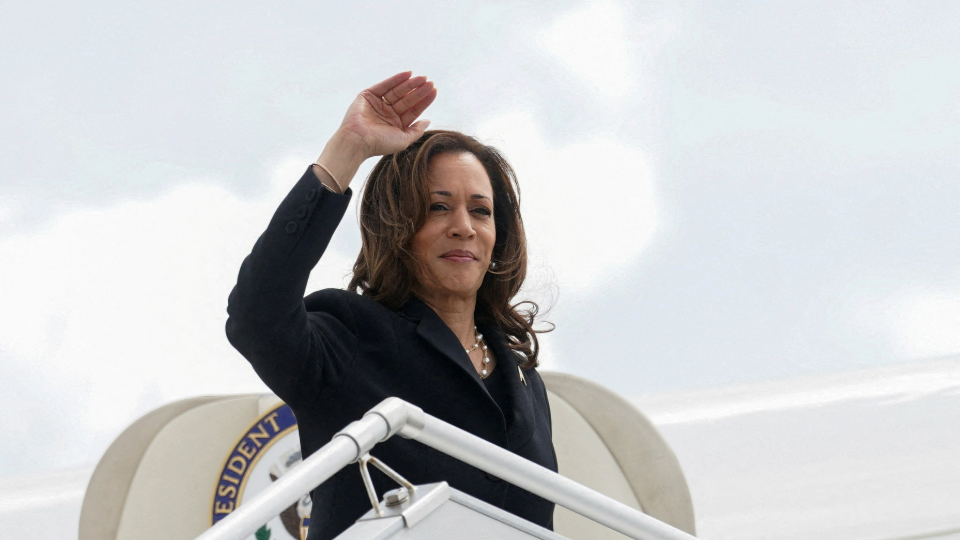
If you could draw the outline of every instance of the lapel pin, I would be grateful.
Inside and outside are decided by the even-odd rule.
[[[521,382],[522,382],[526,387],[527,383],[520,367],[518,365],[518,371]]]

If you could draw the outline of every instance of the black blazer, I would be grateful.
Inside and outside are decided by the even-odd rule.
[[[504,334],[494,327],[478,326],[497,358],[497,370],[505,370],[510,405],[505,414],[490,396],[456,336],[431,308],[415,297],[395,312],[365,297],[344,290],[328,289],[303,297],[309,273],[318,262],[347,207],[352,192],[340,196],[323,188],[310,168],[279,206],[268,226],[242,264],[237,283],[228,300],[227,338],[249,361],[266,384],[293,409],[298,421],[302,449],[305,457],[330,441],[334,434],[388,396],[397,396],[420,407],[426,412],[554,471],[558,470],[552,442],[550,413],[544,384],[535,370],[525,370],[522,383],[516,354],[509,349]],[[445,480],[455,488],[540,525],[551,528],[554,504],[414,441],[395,437],[376,446],[372,453],[417,485]],[[371,507],[357,469],[349,466],[312,492],[313,502],[309,540],[334,538]],[[390,480],[371,467],[378,494],[395,487]]]

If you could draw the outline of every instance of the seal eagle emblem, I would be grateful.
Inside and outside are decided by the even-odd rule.
[[[211,526],[231,513],[238,507],[302,462],[302,457],[296,418],[288,405],[281,403],[258,418],[237,441],[226,458],[215,485],[211,508]],[[311,506],[310,494],[304,494],[299,500],[260,528],[249,540],[306,540]]]

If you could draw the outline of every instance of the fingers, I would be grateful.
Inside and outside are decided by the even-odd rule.
[[[402,131],[407,134],[409,141],[407,144],[408,146],[418,139],[423,136],[423,132],[430,126],[430,120],[419,120]]]
[[[411,143],[416,140],[420,138],[429,126],[431,122],[428,120],[420,120],[411,125],[407,128],[405,130],[410,136]]]
[[[425,84],[413,92],[410,93],[400,101],[405,101],[411,96],[418,92],[425,87],[430,86],[425,90],[425,94],[421,95],[418,100],[413,103],[406,109],[402,112],[398,111],[402,125],[407,126],[411,124],[417,118],[433,103],[437,95],[437,89],[433,87],[433,82]],[[396,112],[396,107],[393,108]],[[421,122],[417,122],[419,125]]]
[[[420,105],[422,101],[430,95],[435,93],[434,82],[427,82],[408,93],[399,100],[393,104],[392,108],[400,118],[403,125],[406,126],[412,123],[419,115],[432,101],[432,99],[418,108],[420,110],[413,110],[416,106]]]
[[[390,117],[396,118],[399,122],[401,128],[407,131],[413,128],[413,123],[433,102],[438,94],[433,82],[429,82],[425,76],[412,77],[412,72],[407,71],[393,76],[369,88],[361,93],[371,107],[381,115],[390,123],[394,122]],[[426,124],[418,122],[418,128],[421,132],[426,129]]]
[[[394,110],[398,115],[402,115],[415,104],[421,100],[434,89],[434,82],[425,82],[425,83],[407,93],[399,100],[391,103]]]
[[[421,86],[427,81],[427,77],[423,76],[417,76],[406,80],[384,93],[383,97],[391,106],[394,105],[404,97],[408,93],[412,90]]]
[[[389,90],[409,79],[412,75],[412,71],[407,71],[405,72],[399,73],[385,80],[370,87],[368,90],[378,97],[384,95]]]

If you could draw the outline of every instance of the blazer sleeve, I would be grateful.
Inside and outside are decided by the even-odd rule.
[[[340,196],[324,188],[310,167],[280,204],[267,227],[241,265],[237,281],[228,299],[226,333],[229,341],[251,364],[263,381],[282,399],[293,406],[311,397],[327,382],[325,375],[342,373],[357,347],[356,329],[344,291],[323,291],[331,294],[314,295],[311,312],[307,312],[303,298],[310,272],[319,261],[346,210],[352,191]]]

